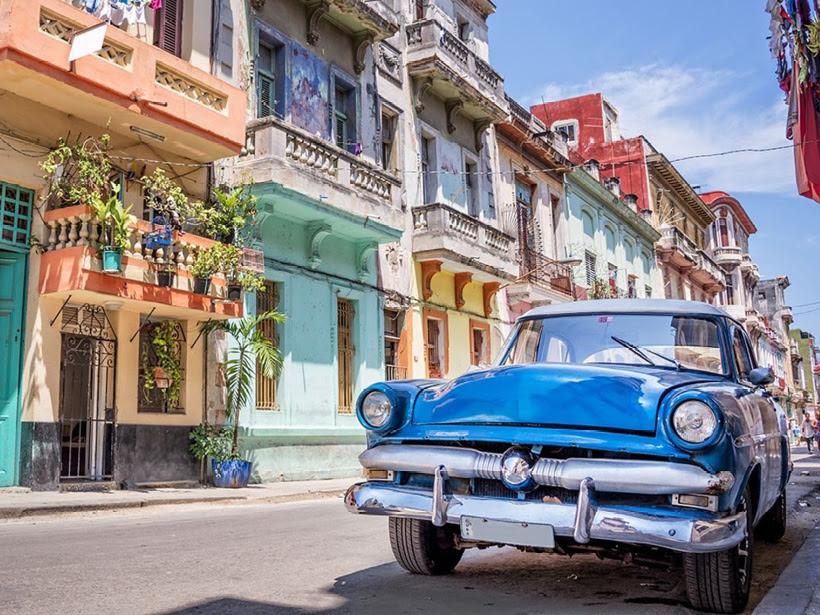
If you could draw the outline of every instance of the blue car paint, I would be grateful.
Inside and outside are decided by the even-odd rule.
[[[607,452],[645,455],[698,465],[711,472],[728,471],[736,477],[732,489],[718,498],[718,515],[735,510],[755,470],[761,474],[759,503],[755,521],[759,520],[785,487],[790,469],[785,417],[781,409],[769,401],[770,409],[752,386],[739,380],[730,343],[731,328],[741,326],[727,317],[716,319],[720,330],[722,364],[732,366],[732,373],[724,376],[646,366],[539,364],[499,367],[467,374],[451,381],[421,380],[380,383],[364,391],[358,400],[359,418],[367,429],[360,412],[361,400],[372,390],[392,391],[399,404],[394,408],[398,416],[389,429],[368,432],[368,447],[424,441],[433,442],[468,441],[592,449]],[[683,443],[673,432],[670,421],[673,409],[686,398],[707,402],[716,412],[721,426],[715,436],[701,448]],[[710,513],[668,507],[682,517],[700,518]],[[764,437],[765,441],[741,446],[743,438]],[[629,506],[630,510],[652,513],[658,508]],[[572,415],[560,411],[572,407]],[[544,407],[550,411],[545,420]]]

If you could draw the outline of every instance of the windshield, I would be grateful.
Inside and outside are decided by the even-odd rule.
[[[721,356],[718,328],[715,322],[706,318],[666,315],[617,314],[613,315],[578,315],[550,317],[523,321],[515,329],[507,349],[503,354],[500,365],[515,365],[536,363],[606,364],[653,365],[674,369],[679,368],[722,374],[728,371],[723,364]]]

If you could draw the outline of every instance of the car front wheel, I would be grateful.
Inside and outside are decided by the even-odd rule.
[[[389,524],[390,542],[395,559],[403,568],[415,574],[432,575],[440,575],[452,572],[462,557],[464,551],[455,546],[456,527],[450,525],[439,527],[433,525],[431,521],[390,517]]]
[[[742,541],[735,547],[720,552],[684,555],[684,567],[687,595],[692,606],[699,610],[721,613],[739,613],[744,609],[748,601],[750,591],[754,548],[753,521],[751,511],[749,490],[747,488],[738,510],[746,513],[746,530]]]

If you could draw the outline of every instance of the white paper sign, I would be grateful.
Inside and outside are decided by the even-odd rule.
[[[102,22],[89,28],[77,32],[73,35],[69,57],[69,61],[73,61],[82,57],[93,54],[101,50],[103,46],[107,24],[106,22]]]

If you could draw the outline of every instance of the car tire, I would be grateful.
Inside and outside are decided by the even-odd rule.
[[[442,575],[452,572],[461,559],[464,551],[455,546],[456,527],[449,525],[437,528],[431,521],[394,517],[390,517],[389,522],[390,543],[395,559],[403,568],[412,573],[426,575]]]
[[[787,523],[787,509],[786,494],[784,490],[777,499],[772,507],[763,517],[760,521],[756,530],[759,537],[769,542],[777,542],[785,535]]]
[[[748,487],[738,510],[745,510],[747,522],[745,538],[737,546],[727,550],[709,553],[685,554],[683,558],[686,590],[689,601],[695,609],[718,613],[739,613],[744,609],[748,602],[751,585],[754,545],[753,519],[750,494]]]

